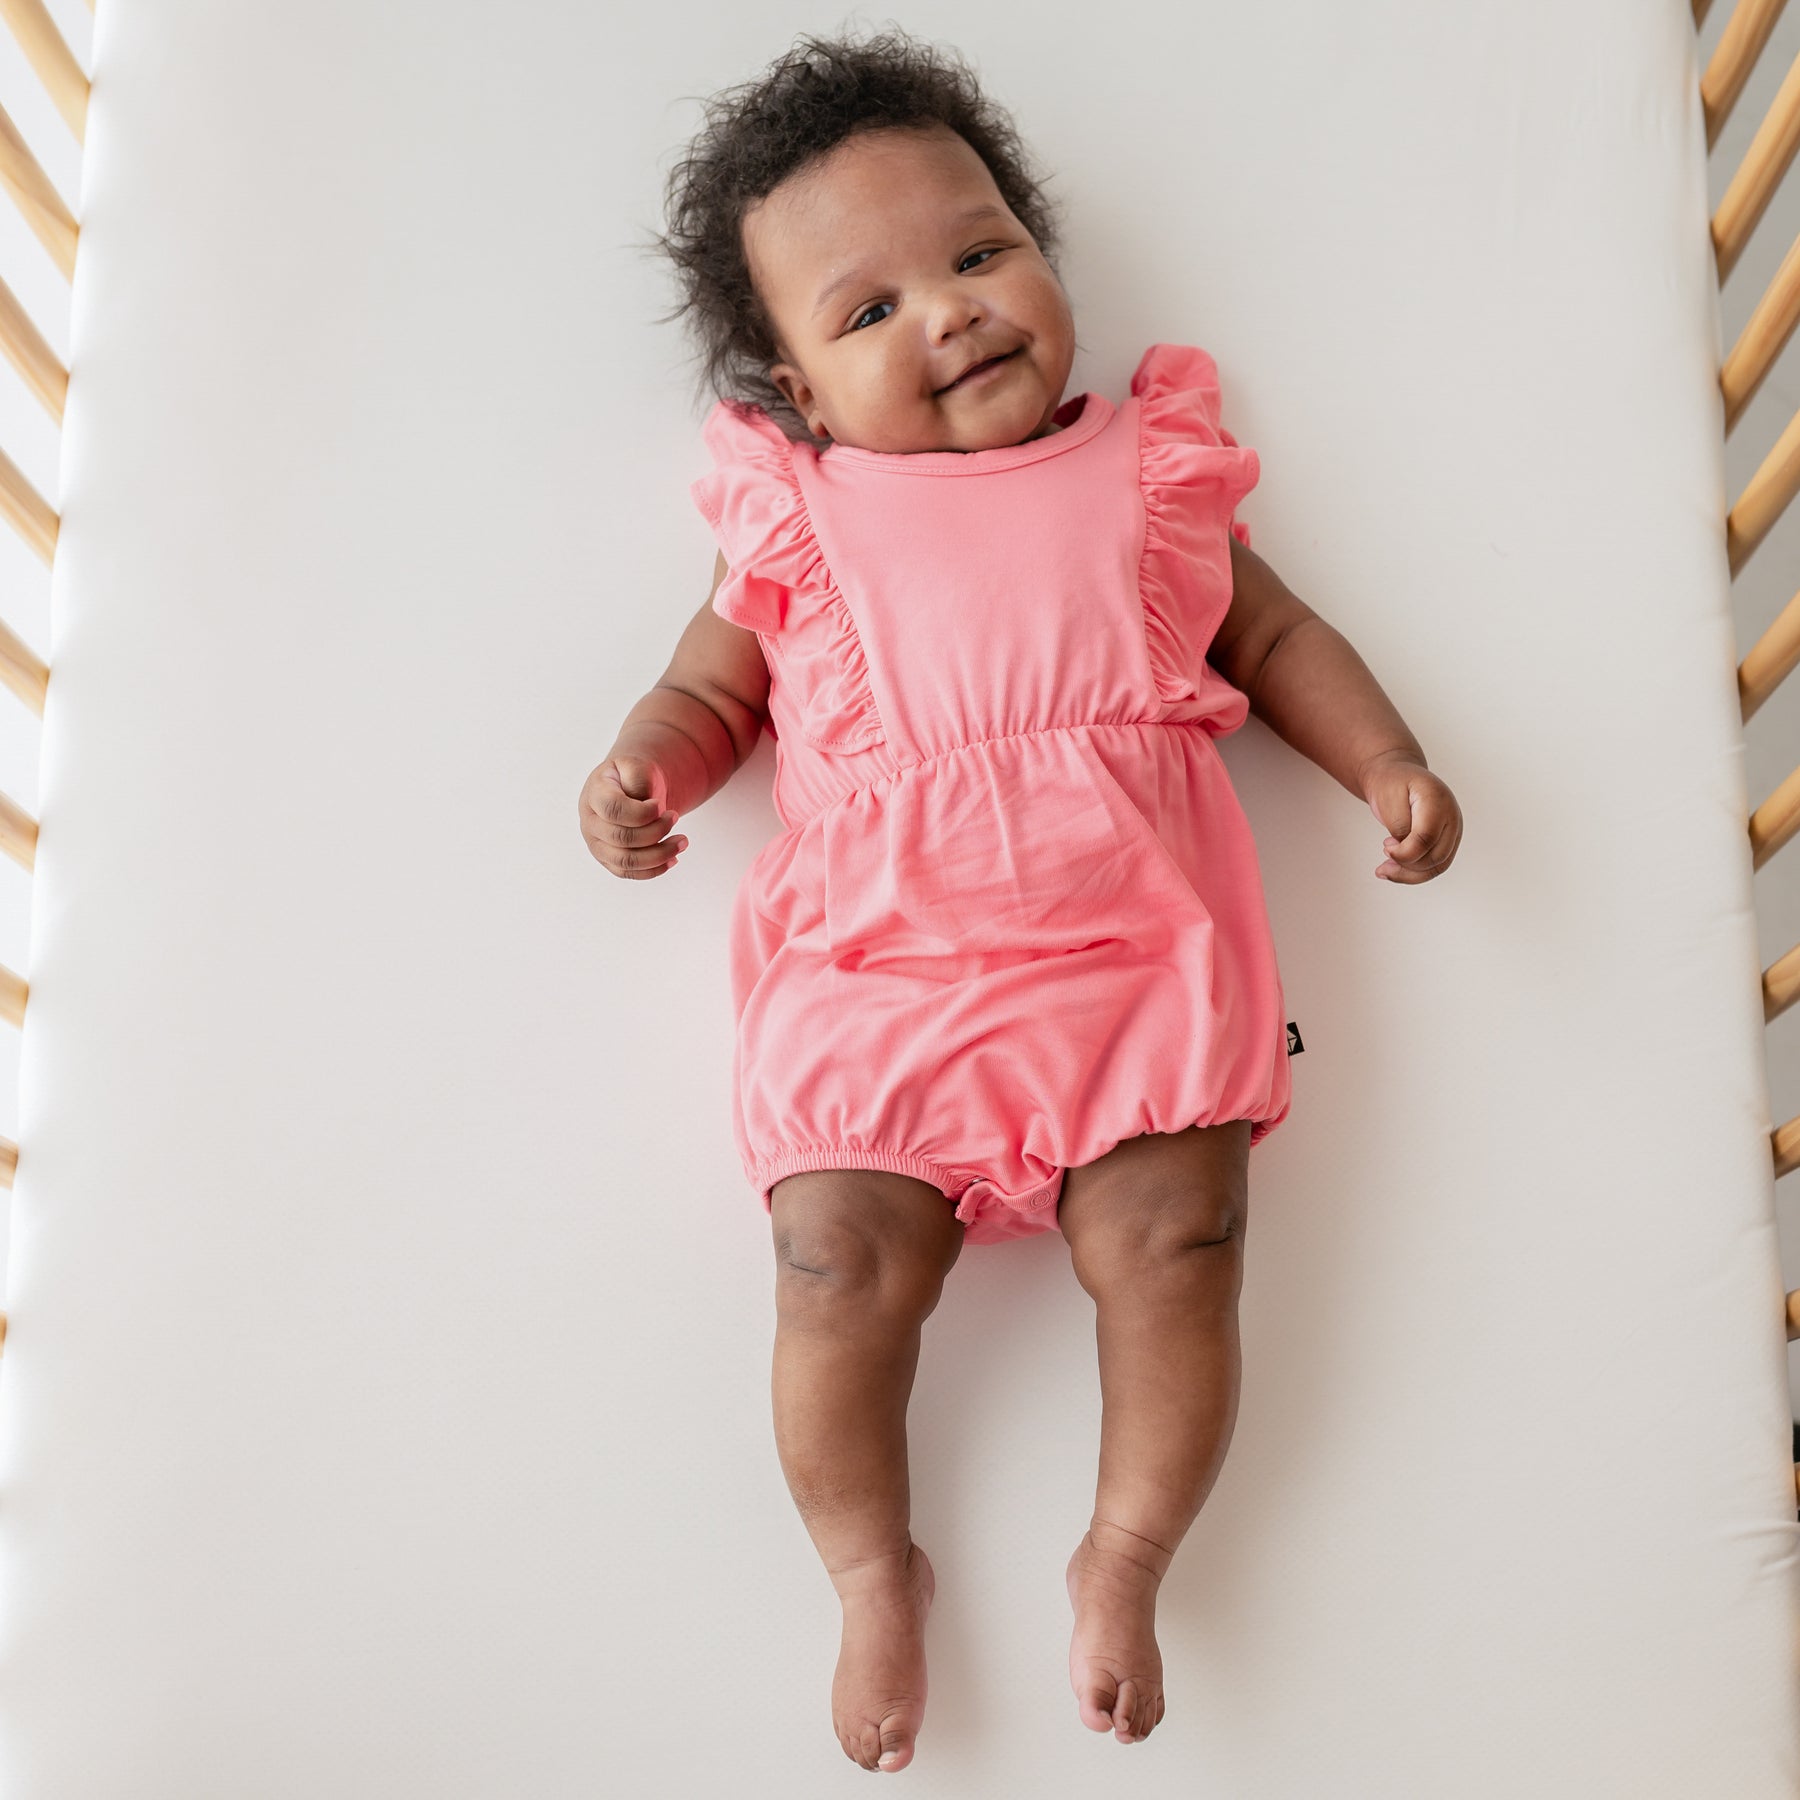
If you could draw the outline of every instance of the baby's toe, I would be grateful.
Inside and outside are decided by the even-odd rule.
[[[878,1721],[867,1721],[856,1736],[853,1757],[862,1767],[890,1772],[905,1768],[912,1760],[918,1722],[911,1707],[889,1711]]]
[[[1114,1730],[1114,1712],[1118,1696],[1117,1686],[1101,1670],[1092,1670],[1086,1681],[1077,1687],[1078,1711],[1084,1725],[1100,1733]]]
[[[1144,1693],[1138,1703],[1133,1717],[1132,1726],[1133,1741],[1141,1741],[1150,1734],[1161,1714],[1161,1694],[1152,1690]]]
[[[1127,1678],[1119,1684],[1112,1717],[1121,1741],[1131,1741],[1136,1731],[1136,1722],[1141,1706],[1141,1695],[1138,1683],[1131,1678]]]

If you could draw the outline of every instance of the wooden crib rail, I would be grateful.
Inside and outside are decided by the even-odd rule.
[[[71,210],[5,109],[0,107],[0,183],[65,280],[73,281],[80,229]],[[40,0],[0,0],[0,15],[78,145],[84,144],[91,82]],[[0,347],[26,386],[61,428],[70,376],[9,285],[0,280]],[[47,566],[52,566],[61,528],[58,513],[5,452],[0,449],[0,514]],[[0,621],[0,683],[41,718],[44,711],[50,672],[48,665],[5,624]],[[0,792],[0,849],[28,871],[35,870],[38,822],[11,797]],[[0,964],[0,1019],[21,1027],[29,1000],[29,985],[21,974]],[[18,1146],[0,1138],[0,1186],[11,1187],[18,1163]],[[0,1309],[0,1348],[6,1337],[6,1314]]]
[[[1761,869],[1793,836],[1800,827],[1800,769],[1796,769],[1782,783],[1751,815],[1749,823],[1753,871]]]
[[[0,450],[0,512],[48,566],[52,565],[60,523],[59,517],[6,454]]]
[[[53,183],[26,145],[9,115],[0,107],[0,183],[9,191],[24,217],[66,278],[72,280],[78,235],[77,223]]]
[[[1721,388],[1725,404],[1725,432],[1728,437],[1800,320],[1800,240],[1796,240],[1726,358],[1721,373]]]
[[[1800,148],[1800,61],[1795,58],[1710,222],[1716,277],[1723,287]],[[1728,438],[1800,322],[1800,243],[1795,240],[1719,370],[1724,435]],[[1738,0],[1700,82],[1707,151],[1710,155],[1782,13],[1784,0]],[[1800,420],[1798,413],[1785,428],[1726,517],[1727,563],[1733,580],[1800,490]],[[1800,663],[1800,593],[1796,593],[1737,668],[1741,721],[1746,723]],[[1751,814],[1747,825],[1754,873],[1800,831],[1800,771],[1798,767]],[[1765,1027],[1800,999],[1800,946],[1793,947],[1762,972]],[[1800,1114],[1771,1132],[1772,1169],[1776,1181],[1800,1167]],[[1799,1288],[1785,1295],[1785,1329],[1788,1342],[1800,1339]],[[1692,0],[1696,32],[1710,11],[1710,0]],[[1800,1507],[1799,1457],[1793,1463],[1794,1502]],[[1793,1447],[1800,1449],[1800,1426],[1796,1424]]]
[[[40,0],[0,0],[0,18],[8,27],[79,143],[84,141],[90,82]]]
[[[1726,26],[1703,77],[1700,90],[1708,152],[1713,148],[1783,11],[1785,0],[1741,0]],[[1695,0],[1693,11],[1697,31],[1710,9],[1710,0]]]
[[[44,713],[49,674],[48,665],[0,620],[0,685],[4,685],[41,717]]]
[[[1800,149],[1800,57],[1795,58],[1713,216],[1711,230],[1717,279],[1724,285]],[[1800,245],[1797,241],[1759,301],[1720,372],[1728,436],[1800,320]],[[1785,0],[1740,0],[1701,81],[1708,149],[1712,148],[1780,16]],[[1728,557],[1734,577],[1776,523],[1800,487],[1800,416],[1795,416],[1729,513],[1727,523]],[[1704,17],[1706,6],[1695,6],[1696,21]]]
[[[0,349],[59,426],[63,419],[69,375],[6,283],[0,279]]]
[[[1800,661],[1800,593],[1787,604],[1739,665],[1738,673],[1741,719],[1746,723]]]

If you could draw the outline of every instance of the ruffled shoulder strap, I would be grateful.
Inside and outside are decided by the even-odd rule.
[[[690,484],[690,494],[711,525],[730,570],[712,596],[715,613],[759,635],[774,652],[771,709],[782,711],[814,747],[842,755],[886,741],[860,636],[820,546],[795,465],[795,446],[766,411],[749,403],[720,398],[707,416],[702,436],[714,455],[714,470]]]
[[[1236,694],[1206,664],[1206,654],[1234,594],[1228,542],[1232,536],[1249,547],[1249,530],[1234,518],[1235,507],[1260,479],[1257,451],[1241,445],[1222,425],[1218,373],[1212,357],[1200,347],[1154,343],[1144,354],[1129,386],[1139,406],[1139,461],[1145,523],[1139,583],[1151,669],[1160,695],[1173,708],[1202,707]]]
[[[761,633],[776,634],[784,625],[789,593],[829,584],[794,469],[791,442],[765,410],[741,401],[717,399],[703,424],[702,435],[715,460],[714,470],[690,484],[690,494],[711,525],[730,570],[713,595],[714,610],[733,623]]]
[[[1198,346],[1158,343],[1147,348],[1131,378],[1130,391],[1140,399],[1146,486],[1179,485],[1201,480],[1231,490],[1228,506],[1233,509],[1261,478],[1257,452],[1242,445],[1223,425],[1218,371],[1212,355]],[[1233,517],[1229,523],[1233,536],[1250,548],[1249,528]]]

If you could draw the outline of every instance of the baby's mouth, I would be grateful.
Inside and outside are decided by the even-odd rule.
[[[987,359],[968,370],[940,392],[949,392],[986,370],[1006,361],[1017,355],[1019,351],[1015,351]]]

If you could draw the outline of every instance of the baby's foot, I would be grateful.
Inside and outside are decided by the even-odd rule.
[[[1149,1563],[1158,1560],[1153,1551],[1146,1562],[1137,1560],[1120,1548],[1096,1545],[1091,1528],[1071,1558],[1065,1578],[1075,1614],[1069,1673],[1083,1724],[1101,1733],[1112,1729],[1121,1743],[1137,1742],[1147,1736],[1164,1714],[1161,1655],[1154,1632],[1155,1598],[1162,1577]]]
[[[913,1543],[906,1552],[832,1575],[843,1609],[842,1643],[832,1690],[833,1721],[846,1754],[863,1769],[892,1771],[904,1768],[912,1759],[914,1739],[922,1723],[927,1691],[923,1627],[935,1590],[935,1577],[925,1552]]]

